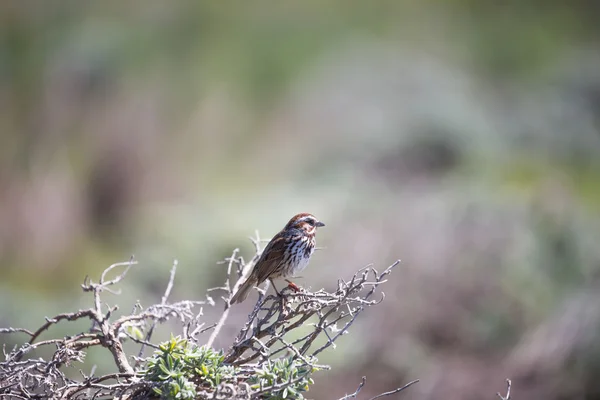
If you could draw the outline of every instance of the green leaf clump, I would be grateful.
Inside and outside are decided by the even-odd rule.
[[[235,367],[223,364],[224,357],[222,353],[207,347],[190,344],[184,338],[171,336],[170,340],[159,345],[159,349],[147,361],[143,374],[145,378],[157,384],[152,390],[166,400],[191,400],[196,398],[198,387],[216,388],[222,381],[233,379],[235,372]]]
[[[187,340],[180,337],[171,336],[170,340],[160,344],[153,356],[148,359],[142,373],[146,379],[154,383],[153,391],[166,400],[192,400],[198,398],[198,391],[204,389],[215,389],[221,382],[247,381],[253,391],[259,392],[259,396],[264,399],[274,400],[293,399],[304,399],[302,393],[307,391],[314,382],[310,375],[317,369],[292,357],[267,360],[259,367],[249,374],[241,372],[233,366],[224,364],[224,354],[207,347],[189,344]]]
[[[273,360],[267,360],[263,367],[255,370],[255,374],[249,378],[248,382],[250,383],[253,390],[259,390],[262,388],[273,387],[264,398],[271,400],[296,399],[300,400],[304,399],[302,392],[306,392],[314,382],[309,375],[317,369],[290,357]]]

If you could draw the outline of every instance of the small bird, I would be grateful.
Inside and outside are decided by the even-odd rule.
[[[315,237],[317,228],[326,226],[309,213],[300,213],[291,218],[284,228],[272,238],[265,248],[250,275],[231,299],[230,304],[243,302],[247,297],[253,287],[259,285],[269,279],[278,294],[277,290],[273,284],[273,280],[282,277],[287,278],[295,275],[305,269],[315,248],[316,242]],[[297,289],[296,285],[289,281],[290,286]]]

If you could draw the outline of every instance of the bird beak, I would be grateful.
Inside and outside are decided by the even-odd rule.
[[[316,223],[316,227],[322,227],[326,225],[322,222],[319,221]]]

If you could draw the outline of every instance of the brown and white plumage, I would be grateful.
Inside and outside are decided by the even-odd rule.
[[[308,264],[311,256],[314,251],[316,243],[315,237],[317,228],[325,225],[309,213],[300,213],[291,218],[284,228],[272,238],[265,248],[246,281],[240,287],[231,300],[230,304],[239,303],[245,300],[253,287],[259,285],[268,279],[284,278],[293,276],[301,272]]]

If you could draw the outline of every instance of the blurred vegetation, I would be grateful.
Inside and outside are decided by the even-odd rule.
[[[510,376],[526,398],[599,398],[600,388],[594,380],[600,361],[584,350],[600,336],[600,313],[594,313],[600,276],[600,31],[598,2],[442,0],[361,2],[356,0],[291,3],[253,2],[133,2],[13,1],[0,4],[0,325],[28,326],[48,315],[80,306],[75,283],[134,252],[142,266],[129,300],[157,298],[173,258],[180,259],[179,298],[192,297],[221,282],[225,271],[216,263],[237,246],[248,256],[253,253],[247,238],[257,229],[267,239],[295,212],[310,211],[328,224],[318,240],[325,249],[317,254],[301,283],[310,286],[332,285],[341,273],[372,262],[382,266],[402,257],[405,275],[386,299],[388,310],[370,318],[383,337],[394,338],[385,349],[369,331],[338,349],[339,374],[311,388],[311,396],[348,389],[369,369],[381,382],[369,382],[374,394],[409,376],[427,383],[404,397],[425,398],[482,398],[500,389],[493,386]],[[555,348],[546,347],[536,339],[563,320],[569,322]],[[89,365],[103,363],[90,355]]]

